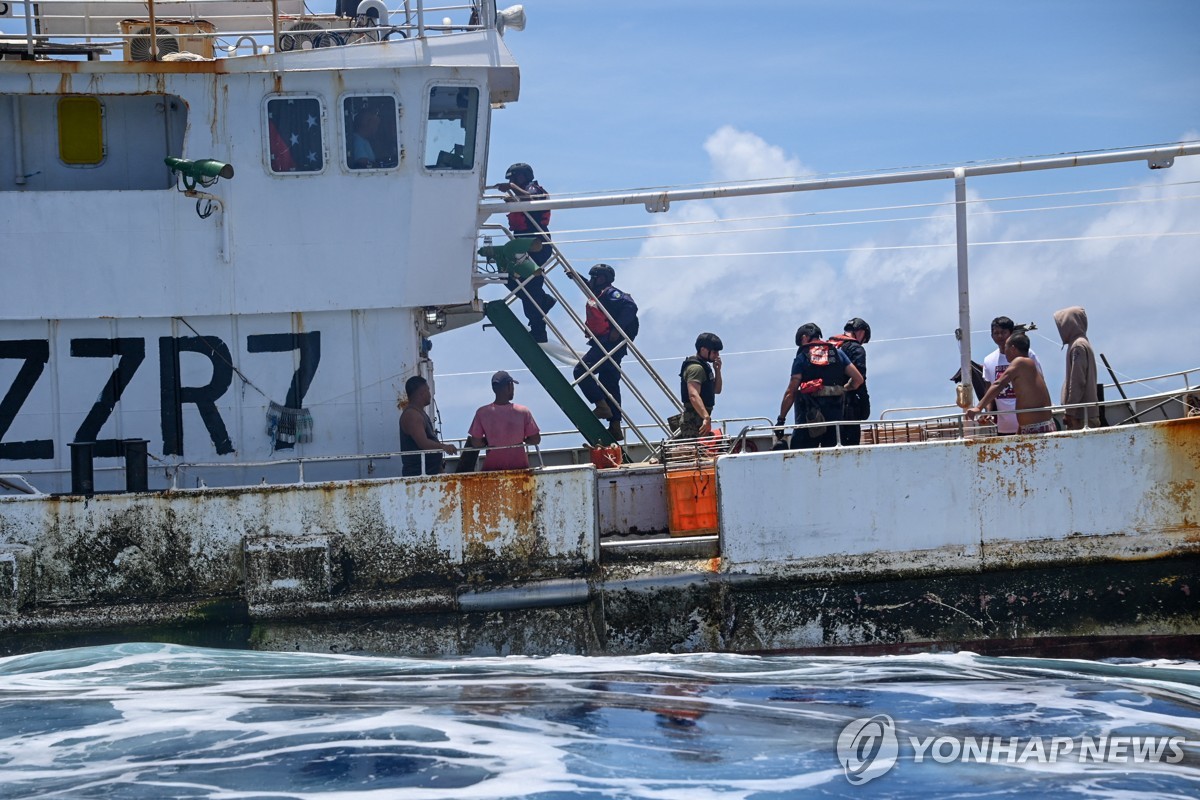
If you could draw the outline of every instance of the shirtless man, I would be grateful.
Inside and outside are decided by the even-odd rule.
[[[439,441],[432,421],[425,410],[432,403],[432,392],[425,378],[414,375],[405,382],[407,402],[400,416],[400,432],[402,476],[436,475],[441,474],[443,467],[443,453],[453,455],[457,453],[457,448],[452,444],[444,444]],[[424,466],[421,458],[424,452]]]
[[[1019,425],[1018,434],[1030,434],[1054,432],[1056,428],[1049,408],[1051,401],[1048,389],[1036,363],[1029,357],[1030,343],[1028,337],[1020,333],[1010,335],[1005,344],[1005,355],[1009,363],[1007,370],[997,378],[977,405],[966,410],[967,419],[972,419],[979,415],[1007,386],[1011,385],[1015,393],[1017,417]],[[1032,412],[1025,409],[1041,409]]]

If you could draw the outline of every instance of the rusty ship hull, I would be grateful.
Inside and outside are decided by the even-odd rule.
[[[420,655],[733,651],[859,652],[967,648],[992,652],[1070,651],[1092,643],[1115,654],[1186,648],[1200,625],[1200,605],[1193,594],[1199,545],[1197,484],[1200,474],[1200,418],[1067,433],[724,456],[715,460],[720,526],[717,534],[671,538],[652,468],[599,471],[588,465],[519,472],[55,498],[2,498],[5,548],[0,555],[0,628],[7,653],[88,638],[142,636],[273,649],[397,652]],[[634,489],[636,509],[617,502]]]

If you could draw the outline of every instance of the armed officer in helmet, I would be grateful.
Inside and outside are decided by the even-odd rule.
[[[574,369],[574,375],[585,398],[595,406],[595,413],[598,418],[609,420],[609,432],[617,441],[623,438],[619,363],[627,351],[624,335],[631,341],[635,339],[639,328],[638,309],[632,297],[614,286],[615,270],[608,264],[597,264],[589,270],[588,286],[596,299],[588,301],[585,320],[590,347]],[[600,364],[592,375],[584,377],[584,372]],[[611,354],[611,360],[600,363],[606,354]],[[610,316],[617,323],[615,328],[609,320]],[[616,402],[610,406],[608,395]],[[608,312],[607,317],[601,309]]]
[[[532,337],[539,343],[545,343],[547,339],[545,317],[557,301],[545,291],[542,267],[550,257],[553,251],[548,230],[551,212],[544,210],[533,212],[512,212],[507,215],[508,227],[517,240],[532,240],[538,243],[524,250],[537,268],[524,285],[524,291],[518,292]],[[535,179],[532,167],[524,163],[515,163],[507,169],[505,182],[496,184],[493,188],[507,193],[506,200],[510,202],[534,201],[548,198],[548,193]],[[505,285],[511,291],[516,291],[520,278],[511,271]]]
[[[812,426],[794,430],[791,442],[791,450],[821,447],[836,447],[840,442],[835,425],[821,425],[825,422],[831,423],[843,420],[843,397],[846,392],[854,391],[861,387],[864,379],[845,353],[830,342],[823,340],[819,326],[810,322],[799,327],[794,335],[798,351],[791,367],[791,378],[782,400],[777,426],[785,426],[787,410],[794,407],[796,424]],[[782,438],[781,432],[775,435]]]
[[[679,438],[691,439],[711,433],[711,413],[715,405],[715,395],[720,394],[723,387],[720,352],[724,345],[716,333],[704,332],[697,337],[695,344],[696,354],[683,360],[680,373],[680,397],[684,406],[680,426]]]
[[[844,333],[830,339],[848,358],[861,375],[864,382],[858,389],[847,391],[844,396],[844,420],[865,420],[870,418],[870,403],[868,391],[865,381],[867,373],[865,344],[869,342],[871,337],[871,328],[865,320],[855,317],[845,323]],[[840,429],[840,441],[843,446],[858,445],[861,440],[861,425],[842,425]]]

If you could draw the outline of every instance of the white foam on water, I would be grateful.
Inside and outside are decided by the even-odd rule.
[[[984,658],[970,654],[858,658],[762,657],[718,654],[617,657],[478,658],[440,660],[208,650],[167,645],[136,644],[52,652],[0,659],[0,797],[99,795],[114,797],[313,798],[639,797],[690,800],[785,797],[811,791],[848,796],[934,795],[953,784],[959,796],[1041,797],[1059,790],[1086,797],[1194,796],[1199,787],[1198,749],[1200,673],[1191,662],[1113,663]],[[991,765],[916,763],[907,755],[868,792],[848,784],[833,745],[848,721],[881,713],[893,716],[900,735],[932,736],[1185,735],[1190,740],[1184,764],[1111,765],[1070,762]]]

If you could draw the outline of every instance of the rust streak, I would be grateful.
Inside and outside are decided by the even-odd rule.
[[[534,505],[536,480],[531,472],[504,472],[467,474],[457,477],[456,483],[462,506],[462,530],[465,544],[484,544],[494,542],[506,528],[513,528],[520,534],[532,534],[534,530]]]
[[[1193,527],[1197,525],[1197,510],[1200,506],[1200,498],[1197,487],[1200,482],[1200,416],[1169,421],[1162,424],[1161,431],[1165,441],[1166,469],[1166,478],[1161,487],[1165,499],[1176,509],[1183,525]]]

